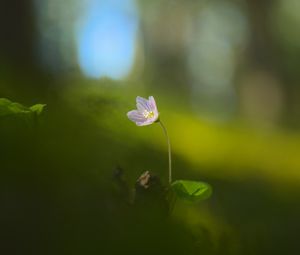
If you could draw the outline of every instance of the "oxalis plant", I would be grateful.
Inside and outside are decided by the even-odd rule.
[[[21,118],[28,122],[33,121],[35,121],[37,116],[39,116],[43,111],[46,105],[44,104],[37,104],[30,106],[32,107],[27,107],[21,104],[16,102],[12,102],[12,101],[6,98],[0,98],[0,118],[2,117],[13,116]]]
[[[132,121],[138,126],[147,126],[155,123],[159,124],[163,131],[166,138],[167,143],[168,147],[168,185],[167,192],[169,199],[170,207],[173,208],[177,197],[181,199],[188,200],[194,202],[200,201],[208,198],[212,194],[212,189],[210,185],[204,182],[197,181],[193,180],[177,180],[173,181],[172,170],[171,143],[166,127],[161,120],[154,97],[152,95],[147,99],[138,96],[136,99],[136,105],[137,109],[127,112],[128,119]]]

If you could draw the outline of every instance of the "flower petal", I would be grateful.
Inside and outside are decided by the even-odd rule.
[[[137,96],[136,101],[137,109],[142,112],[146,110],[148,111],[152,111],[151,110],[148,100],[144,98]]]
[[[144,126],[152,124],[154,121],[151,119],[146,119],[145,121],[141,122],[136,122],[136,125],[139,126]]]
[[[151,109],[154,113],[158,115],[158,112],[155,100],[153,96],[150,96],[148,101],[149,103],[149,105]]]
[[[144,116],[140,112],[136,110],[133,110],[127,113],[127,117],[132,121],[136,123],[139,122],[144,122],[146,120]]]

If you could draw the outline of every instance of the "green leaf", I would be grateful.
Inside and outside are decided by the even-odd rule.
[[[181,198],[185,200],[193,201],[194,202],[206,199],[212,194],[212,187],[208,184],[204,182],[191,181],[187,180],[177,180],[171,184],[171,186],[173,190],[179,198]]]
[[[40,115],[44,109],[44,107],[47,105],[45,104],[38,104],[31,106],[29,109],[33,112],[34,112],[38,115]]]
[[[11,102],[11,101],[5,98],[0,98],[0,116],[4,116],[13,114],[24,113],[30,112],[28,109],[20,104]]]
[[[42,112],[45,105],[41,104],[37,104],[30,107],[26,107],[18,103],[13,102],[5,98],[0,98],[0,117],[3,116],[12,115],[23,114],[30,114],[34,113],[39,115]]]

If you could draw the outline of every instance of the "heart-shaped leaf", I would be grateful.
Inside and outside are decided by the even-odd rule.
[[[176,195],[180,198],[194,202],[206,199],[212,194],[212,187],[208,184],[204,182],[200,182],[187,180],[177,180],[171,184],[171,186]]]

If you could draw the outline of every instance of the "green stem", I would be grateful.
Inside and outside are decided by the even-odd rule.
[[[171,146],[170,141],[167,130],[163,123],[159,120],[158,122],[162,128],[166,137],[168,146],[168,152],[169,168],[169,174],[168,178],[169,180],[169,184],[173,183],[172,182],[172,174],[171,157]]]

